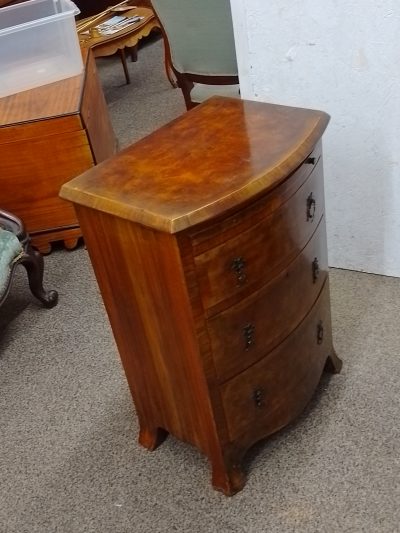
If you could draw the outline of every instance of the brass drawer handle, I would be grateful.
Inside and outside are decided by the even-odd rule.
[[[246,264],[245,260],[241,257],[238,257],[234,258],[231,264],[231,269],[236,275],[237,287],[243,286],[246,281],[247,281],[247,277],[244,271]]]
[[[320,270],[318,261],[317,257],[315,257],[312,263],[312,271],[313,283],[316,283],[320,273]]]
[[[255,326],[250,323],[243,327],[243,333],[245,341],[245,348],[246,352],[252,345],[254,345],[255,340],[254,338]]]
[[[316,201],[313,196],[313,193],[309,193],[311,194],[307,197],[307,203],[306,201],[307,207],[307,221],[311,221],[311,223],[314,219],[316,208]]]
[[[264,393],[262,389],[255,389],[253,393],[253,399],[255,403],[256,407],[260,408],[264,406]]]
[[[322,321],[319,321],[317,325],[317,344],[322,344],[323,340],[324,333],[324,329]]]
[[[316,158],[314,157],[307,157],[305,161],[305,164],[315,165],[316,161]]]

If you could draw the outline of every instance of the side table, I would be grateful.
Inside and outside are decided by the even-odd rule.
[[[160,25],[154,13],[151,9],[138,7],[120,14],[130,17],[138,16],[143,18],[138,22],[128,26],[113,34],[109,35],[105,35],[93,36],[89,33],[79,33],[79,39],[82,48],[89,48],[92,50],[94,57],[101,57],[113,55],[118,52],[121,59],[127,84],[131,83],[126,61],[125,48],[130,49],[133,62],[137,60],[137,49],[139,41],[144,37],[148,36],[153,29],[160,29]],[[117,12],[112,12],[97,21],[97,25],[103,22],[120,13]],[[95,16],[79,21],[78,26],[87,24]]]
[[[80,228],[72,206],[60,199],[58,193],[62,184],[110,156],[116,152],[116,142],[93,56],[87,50],[83,51],[85,71],[80,75],[0,99],[0,203],[3,208],[15,214],[22,219],[32,239],[32,244],[43,253],[51,252],[51,242],[63,241],[66,248],[74,248],[81,234]]]

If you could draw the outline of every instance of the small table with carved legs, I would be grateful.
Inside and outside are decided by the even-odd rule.
[[[136,61],[138,44],[141,39],[148,36],[154,29],[160,29],[160,25],[154,13],[151,9],[138,7],[140,8],[133,8],[129,11],[122,12],[121,15],[129,17],[142,17],[137,23],[133,23],[110,35],[103,35],[93,31],[93,29],[79,33],[79,39],[82,48],[91,48],[93,53],[94,57],[100,57],[109,56],[119,52],[125,75],[126,82],[131,83],[126,61],[125,49],[130,49],[132,61]],[[103,23],[120,13],[116,12],[110,12],[99,19],[96,17],[91,17],[78,22],[78,28],[87,24],[92,19],[96,18],[96,24]]]

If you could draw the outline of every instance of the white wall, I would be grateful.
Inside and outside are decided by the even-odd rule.
[[[329,260],[331,266],[396,276],[400,275],[400,0],[231,0],[242,97],[276,103],[325,110],[332,116],[324,139],[324,143]]]

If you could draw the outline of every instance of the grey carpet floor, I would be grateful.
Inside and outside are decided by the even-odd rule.
[[[399,384],[400,280],[341,270],[331,270],[334,343],[345,365],[340,376],[324,376],[311,404],[296,423],[250,450],[245,463],[249,479],[243,491],[229,499],[211,489],[208,462],[198,451],[170,437],[156,452],[149,453],[137,444],[138,429],[134,409],[86,250],[82,247],[72,252],[57,250],[46,258],[46,285],[59,290],[60,302],[54,310],[44,310],[31,299],[22,268],[18,273],[9,298],[0,311],[0,533],[146,533],[175,531],[200,533],[231,532],[237,533],[338,532],[396,533],[400,531]],[[170,87],[163,72],[161,43],[156,41],[141,49],[138,63],[130,65],[132,86],[124,86],[122,68],[115,58],[99,61],[99,70],[115,128],[123,146],[179,115],[184,110],[180,92]]]

